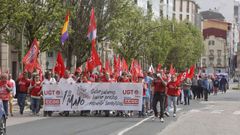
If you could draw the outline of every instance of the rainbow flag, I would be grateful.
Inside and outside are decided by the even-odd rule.
[[[61,37],[61,41],[63,45],[64,43],[68,38],[69,34],[68,36],[68,32],[69,18],[69,12],[67,12],[67,14],[65,18],[65,22],[63,28],[62,27]]]

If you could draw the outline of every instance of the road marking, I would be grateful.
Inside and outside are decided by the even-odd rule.
[[[196,109],[192,109],[188,112],[195,113],[196,113],[201,111]]]
[[[225,110],[215,110],[210,113],[216,114],[220,114]]]
[[[236,111],[232,113],[235,115],[240,115],[240,111]]]
[[[132,126],[123,130],[116,135],[123,135],[125,133],[138,126],[149,119],[153,117],[154,116],[149,116],[151,117],[146,118]]]
[[[171,108],[170,107],[169,112],[173,112],[173,108]],[[183,109],[181,108],[177,108],[176,112],[177,110],[177,112]]]

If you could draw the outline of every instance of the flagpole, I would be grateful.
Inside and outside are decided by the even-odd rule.
[[[23,40],[24,36],[24,32],[26,21],[27,20],[25,20],[22,27],[21,38],[21,60],[23,59],[24,55],[24,44]],[[21,71],[23,72],[23,64],[21,61]]]

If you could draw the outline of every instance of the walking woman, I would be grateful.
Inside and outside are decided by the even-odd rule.
[[[31,98],[31,103],[32,115],[34,115],[39,116],[40,106],[40,102],[41,96],[42,86],[39,75],[37,74],[33,76],[33,80],[30,85],[29,90],[29,91]]]

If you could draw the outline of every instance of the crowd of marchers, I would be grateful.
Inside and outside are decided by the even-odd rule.
[[[37,73],[33,73],[23,72],[18,78],[15,83],[10,74],[2,73],[0,79],[0,99],[2,100],[4,109],[7,116],[9,115],[13,116],[13,99],[16,97],[19,108],[19,113],[23,115],[26,105],[26,100],[30,100],[30,105],[31,115],[38,116],[43,104],[42,91],[42,86],[45,84],[59,84],[88,83],[99,82],[118,83],[142,83],[143,87],[143,98],[142,111],[137,112],[129,111],[113,111],[109,110],[103,111],[80,111],[80,115],[92,115],[119,116],[130,117],[134,115],[138,115],[138,117],[144,117],[154,114],[153,120],[159,118],[161,122],[164,122],[164,116],[170,117],[170,112],[173,112],[172,116],[177,117],[177,105],[181,104],[190,105],[190,100],[203,100],[208,101],[208,95],[212,92],[216,96],[219,90],[223,93],[225,93],[228,85],[228,81],[226,77],[222,76],[202,74],[198,74],[193,77],[180,76],[176,74],[171,74],[166,71],[161,70],[156,73],[148,72],[144,72],[141,76],[141,74],[134,78],[128,72],[123,72],[117,77],[113,72],[110,76],[107,72],[94,72],[96,73],[76,71],[72,74],[67,69],[61,78],[58,74],[54,74],[49,71],[45,72],[44,76],[41,76]],[[76,112],[63,111],[65,112],[58,112],[59,115],[64,116],[68,116],[72,113],[78,113]],[[44,111],[43,116],[52,116],[53,111]],[[160,110],[157,110],[158,101],[160,104]]]

